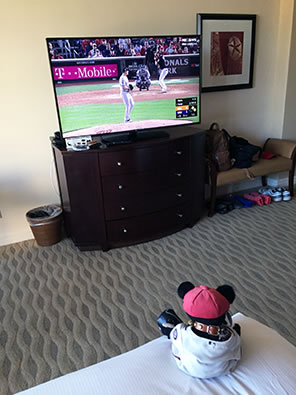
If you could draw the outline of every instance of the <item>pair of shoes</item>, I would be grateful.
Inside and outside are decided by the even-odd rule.
[[[217,200],[216,211],[217,212],[223,214],[225,214],[234,209],[239,209],[245,207],[247,207],[238,199],[236,199],[236,196],[232,196],[231,194],[227,196],[226,196],[223,198]]]
[[[215,209],[216,212],[220,214],[225,214],[229,212],[228,208],[226,207],[228,206],[222,203],[217,203]]]
[[[252,201],[257,205],[262,206],[265,204],[270,204],[271,202],[271,198],[269,195],[261,194],[257,192],[251,192],[247,194],[244,194],[243,197],[248,200]]]
[[[265,196],[270,196],[273,202],[278,202],[282,200],[282,196],[281,191],[280,193],[277,189],[273,189],[270,187],[263,187],[258,190],[259,193]]]
[[[283,201],[287,201],[291,200],[291,196],[290,191],[286,188],[280,187],[275,189],[282,194],[281,195]]]
[[[288,189],[286,188],[275,188],[273,189],[269,187],[263,187],[258,190],[259,193],[270,196],[273,202],[287,201],[291,200],[291,195]]]
[[[217,200],[216,207],[216,212],[220,213],[221,214],[225,214],[234,209],[234,200],[231,195]]]
[[[232,203],[233,209],[240,209],[246,207],[246,206],[242,200],[239,196],[233,196],[230,194],[229,196],[225,197],[225,201]]]
[[[230,195],[225,197],[224,200],[226,203],[231,204],[232,208],[235,209],[240,209],[244,207],[244,205],[240,200],[236,199],[236,196],[232,196],[230,193]]]

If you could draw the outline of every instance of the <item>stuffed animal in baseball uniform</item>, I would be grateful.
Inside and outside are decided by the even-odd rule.
[[[223,285],[215,289],[203,285],[199,286],[195,286],[190,282],[182,282],[178,288],[178,294],[183,300],[183,307],[190,319],[186,326],[171,308],[166,310],[159,316],[157,321],[161,332],[171,340],[172,346],[172,353],[178,367],[184,372],[190,376],[203,379],[216,377],[225,375],[234,370],[241,356],[240,335],[240,327],[238,324],[232,325],[232,321],[229,312],[230,304],[235,300],[235,293],[233,289],[230,285]]]

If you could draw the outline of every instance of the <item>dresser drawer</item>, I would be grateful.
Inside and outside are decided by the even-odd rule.
[[[123,174],[136,173],[161,169],[168,166],[169,160],[169,155],[168,144],[161,144],[163,145],[141,148],[126,150],[112,152],[100,153],[99,157],[101,173],[102,176]]]
[[[181,204],[191,199],[190,191],[190,187],[181,185],[182,186],[141,194],[137,193],[128,196],[126,195],[121,196],[117,195],[110,195],[108,199],[104,199],[105,216],[107,220],[110,220],[123,218],[150,213]]]
[[[185,138],[180,139],[170,142],[169,149],[170,159],[183,158],[188,158],[189,152],[189,139]]]
[[[189,169],[183,166],[178,166],[175,168],[170,168],[164,167],[153,172],[135,173],[102,177],[102,186],[105,199],[107,199],[111,196],[124,196],[136,193],[143,193],[157,191],[174,186],[178,186],[186,183],[189,179]]]
[[[107,232],[110,245],[125,245],[141,241],[153,239],[162,235],[181,229],[187,225],[190,221],[190,205],[182,205],[149,215],[145,215],[134,218],[128,218],[123,220],[111,221],[107,221]]]

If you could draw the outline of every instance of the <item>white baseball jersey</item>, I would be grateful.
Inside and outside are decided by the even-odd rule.
[[[120,94],[125,106],[125,109],[124,122],[129,122],[130,120],[130,115],[132,110],[134,106],[134,102],[132,97],[129,91],[129,82],[128,77],[122,74],[119,80],[120,90]],[[127,90],[123,89],[127,87]]]
[[[122,75],[121,75],[119,79],[120,90],[121,96],[123,92],[126,92],[123,87],[127,88],[129,91],[129,81],[127,77],[128,76]]]
[[[203,379],[216,377],[227,374],[235,368],[240,358],[241,353],[240,342],[240,336],[232,329],[232,334],[228,340],[221,342],[211,340],[197,336],[192,330],[191,326],[187,326],[183,323],[178,325],[170,332],[170,338],[172,342],[172,352],[178,367],[184,372],[190,376]]]

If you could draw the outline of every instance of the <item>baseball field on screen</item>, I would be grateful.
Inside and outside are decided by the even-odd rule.
[[[71,131],[93,127],[94,126],[123,123],[124,119],[125,107],[120,96],[119,84],[116,80],[106,83],[84,83],[70,85],[56,86],[56,91],[60,120],[63,133],[66,134]],[[130,81],[134,86],[132,94],[135,103],[131,115],[132,121],[169,120],[176,120],[176,98],[185,98],[196,97],[199,101],[199,78],[185,78],[166,79],[168,92],[163,94],[157,80],[153,80],[151,85],[149,91],[145,90],[140,91],[135,85],[135,81]],[[197,108],[197,116],[184,118],[185,121],[199,122],[199,111]]]

